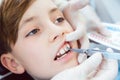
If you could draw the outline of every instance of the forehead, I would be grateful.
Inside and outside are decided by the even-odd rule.
[[[49,13],[51,10],[52,9],[56,8],[55,4],[51,1],[53,0],[37,0],[32,4],[31,5],[24,14],[21,20],[20,25],[24,23],[26,19],[29,19],[31,17],[37,17],[38,15],[42,17],[44,16],[41,14],[49,14]]]
[[[55,7],[55,5],[54,5],[52,0],[36,0],[31,6],[30,8],[32,8],[36,9],[34,8],[38,9],[39,7],[40,10],[49,9],[53,7]]]

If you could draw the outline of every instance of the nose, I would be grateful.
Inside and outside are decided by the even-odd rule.
[[[55,42],[53,41],[61,40],[65,39],[65,36],[66,32],[64,31],[52,31],[51,35],[50,33],[49,36],[49,42]]]
[[[57,40],[60,40],[65,39],[65,32],[63,31],[64,32],[55,33],[50,35],[49,38],[49,42],[53,42]]]

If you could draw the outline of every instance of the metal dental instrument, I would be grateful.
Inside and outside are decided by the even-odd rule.
[[[74,51],[78,53],[84,53],[88,55],[89,56],[90,56],[95,53],[98,52],[102,53],[105,58],[115,59],[120,60],[120,53],[110,52],[104,50],[100,50],[90,49],[72,49],[70,50]]]

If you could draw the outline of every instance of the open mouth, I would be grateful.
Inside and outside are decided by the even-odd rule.
[[[63,58],[68,54],[69,54],[70,50],[71,52],[70,48],[71,48],[69,43],[65,43],[65,45],[59,50],[54,59],[55,60],[59,60]]]

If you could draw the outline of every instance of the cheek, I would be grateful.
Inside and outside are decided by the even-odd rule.
[[[45,50],[41,49],[43,50],[37,49],[35,48],[34,50],[36,51],[30,51],[32,50],[28,51],[31,53],[29,55],[28,52],[23,56],[25,57],[22,57],[22,61],[21,61],[24,66],[26,71],[31,75],[43,78],[51,77],[53,73],[54,74],[56,74],[52,71],[54,71],[55,66],[52,59],[54,59],[50,57],[52,56],[48,54],[53,54],[51,53],[47,52],[51,50]]]
[[[32,59],[34,61],[35,60],[39,60],[40,62],[40,60],[45,58],[46,57],[47,57],[48,50],[47,50],[43,47],[42,47],[37,44],[31,44],[33,45],[28,44],[30,45],[24,45],[16,52],[20,53],[16,55],[18,55],[18,57],[20,57],[23,62],[25,58],[26,61],[28,58],[28,61]]]
[[[37,43],[36,45],[32,45],[32,46],[36,46],[37,47],[29,48],[28,49],[29,46],[24,45],[24,48],[21,48],[21,51],[20,49],[17,51],[16,50],[17,55],[16,53],[15,55],[17,59],[19,59],[20,62],[24,67],[27,72],[33,75],[42,76],[44,75],[45,76],[44,74],[47,74],[47,71],[45,70],[50,70],[48,69],[52,66],[52,62],[51,55],[48,54],[52,54],[48,52],[51,50],[47,50],[43,48],[45,47],[40,48],[39,46],[39,49]],[[17,53],[18,52],[19,52],[21,53]]]
[[[13,50],[14,55],[22,64],[27,66],[32,64],[36,64],[37,62],[37,64],[43,62],[41,61],[46,60],[47,57],[48,59],[49,54],[48,56],[48,51],[50,51],[45,49],[47,48],[44,48],[48,46],[42,46],[40,46],[44,44],[39,42],[39,45],[38,42],[34,41],[34,43],[32,42],[28,43],[28,42],[21,43],[16,45],[14,49]]]

